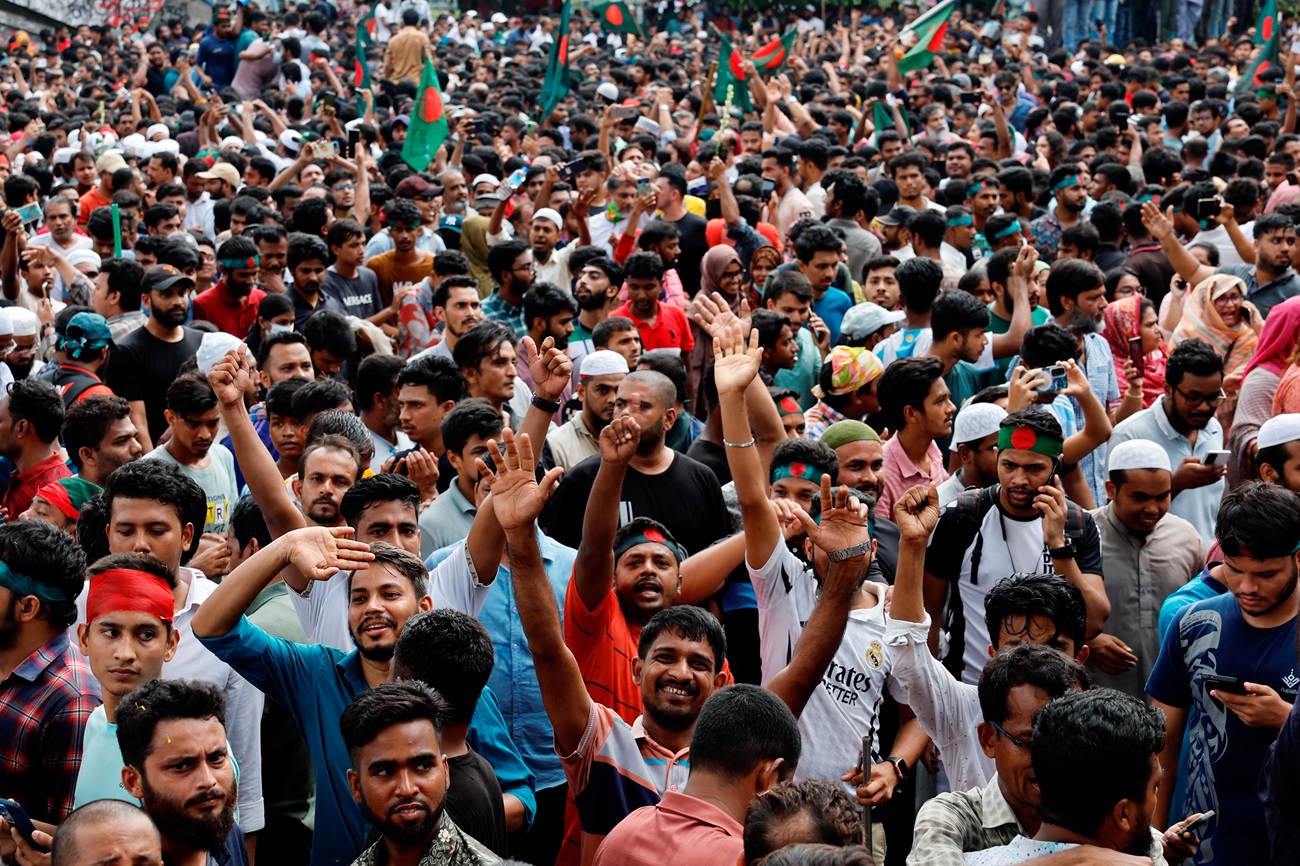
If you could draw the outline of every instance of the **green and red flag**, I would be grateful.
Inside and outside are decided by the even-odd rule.
[[[1276,0],[1265,0],[1258,20],[1254,41],[1259,47],[1258,52],[1242,72],[1234,91],[1237,96],[1248,94],[1276,80],[1279,73],[1284,71],[1280,58],[1281,24],[1281,14]]]
[[[883,101],[877,100],[874,105],[872,122],[874,126],[873,143],[878,147],[878,135],[887,129],[896,127],[892,108],[886,105]],[[896,129],[905,140],[910,141],[910,132],[904,119],[902,128]]]
[[[797,30],[791,30],[778,39],[772,41],[759,48],[751,57],[755,66],[760,73],[774,73],[786,62],[793,48],[793,42],[797,35]]]
[[[956,6],[956,0],[945,0],[914,21],[907,29],[915,33],[918,38],[915,44],[897,63],[897,68],[900,74],[928,67],[942,47],[943,42],[948,32],[950,18]]]
[[[641,36],[641,29],[637,23],[634,11],[623,0],[613,0],[613,2],[607,2],[594,5],[592,11],[600,22],[602,29],[608,32],[618,32]]]
[[[376,15],[376,7],[372,5],[365,16],[357,22],[357,26],[358,42],[369,45],[375,41]]]
[[[570,31],[571,0],[564,0],[560,19],[550,51],[545,77],[539,99],[539,122],[544,121],[569,92],[572,84],[571,74],[568,66]]]
[[[724,34],[717,32],[722,45],[714,87],[714,103],[720,107],[728,105],[737,106],[746,112],[753,110],[743,55]]]
[[[355,50],[356,55],[354,63],[355,71],[354,83],[355,99],[359,115],[364,115],[366,111],[366,104],[364,96],[359,92],[364,89],[372,89],[372,83],[366,53],[366,47],[367,43],[363,35],[365,30],[358,26]]]
[[[411,112],[411,120],[402,151],[402,159],[418,172],[426,172],[435,158],[437,151],[449,134],[449,126],[442,94],[439,86],[437,74],[431,59],[426,58],[416,102]]]

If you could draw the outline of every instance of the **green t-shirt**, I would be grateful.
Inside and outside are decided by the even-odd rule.
[[[950,399],[959,412],[967,400],[984,388],[984,377],[974,364],[964,361],[959,361],[955,367],[943,378],[950,391]],[[951,437],[936,438],[936,442],[946,459]]]
[[[997,335],[1005,334],[1009,331],[1011,323],[1009,319],[1002,318],[993,310],[993,304],[989,304],[990,320],[988,332]],[[1038,305],[1031,312],[1032,325],[1036,327],[1047,322],[1049,318],[1049,312],[1044,306]],[[997,379],[998,383],[1004,382],[1009,374],[1010,363],[1015,356],[997,359],[996,364],[1001,375],[991,377]]]

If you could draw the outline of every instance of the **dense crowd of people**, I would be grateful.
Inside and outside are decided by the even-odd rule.
[[[1292,17],[1219,4],[1004,3],[994,12],[957,5],[738,11],[668,2],[635,10],[620,2],[528,15],[435,12],[425,0],[286,6],[252,0],[196,23],[163,19],[10,33],[0,69],[0,182],[0,860],[20,866],[384,866],[732,864],[1291,864],[1300,860],[1300,595],[1300,155]]]

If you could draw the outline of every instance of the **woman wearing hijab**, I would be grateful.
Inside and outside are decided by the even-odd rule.
[[[494,281],[487,265],[489,246],[487,239],[489,219],[477,214],[465,217],[461,227],[461,250],[466,256],[470,264],[470,274],[478,281],[480,297],[485,298],[490,295],[495,287]]]
[[[1260,426],[1274,414],[1275,395],[1279,392],[1287,362],[1294,354],[1300,341],[1300,296],[1273,306],[1264,324],[1253,356],[1245,367],[1235,413],[1226,446],[1234,454],[1227,471],[1229,488],[1258,476],[1254,462],[1254,446]]]
[[[1203,281],[1188,293],[1181,319],[1174,330],[1170,343],[1171,350],[1185,340],[1199,338],[1210,344],[1224,358],[1225,380],[1236,374],[1236,381],[1240,383],[1241,375],[1255,352],[1263,319],[1253,304],[1245,300],[1246,286],[1242,278],[1225,274],[1216,274]]]
[[[745,270],[734,247],[721,245],[710,248],[701,261],[700,295],[713,300],[715,292],[724,300],[728,309],[737,316],[741,315],[742,290],[745,284]],[[706,418],[710,407],[701,385],[705,370],[712,363],[713,355],[712,338],[691,314],[690,325],[696,343],[688,358],[688,394],[691,398],[693,414],[699,418]]]
[[[1147,408],[1163,393],[1168,350],[1158,326],[1156,310],[1150,299],[1140,295],[1118,297],[1104,310],[1105,328],[1104,335],[1110,343],[1118,380],[1130,383],[1127,393],[1116,405],[1110,407],[1115,413],[1115,423],[1142,409]],[[1129,347],[1130,339],[1141,338],[1141,364],[1134,367]]]

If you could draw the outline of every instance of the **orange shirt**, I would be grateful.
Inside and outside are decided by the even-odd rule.
[[[80,197],[77,223],[83,227],[87,224],[90,214],[96,209],[112,205],[111,200],[103,195],[98,184],[88,192]]]

